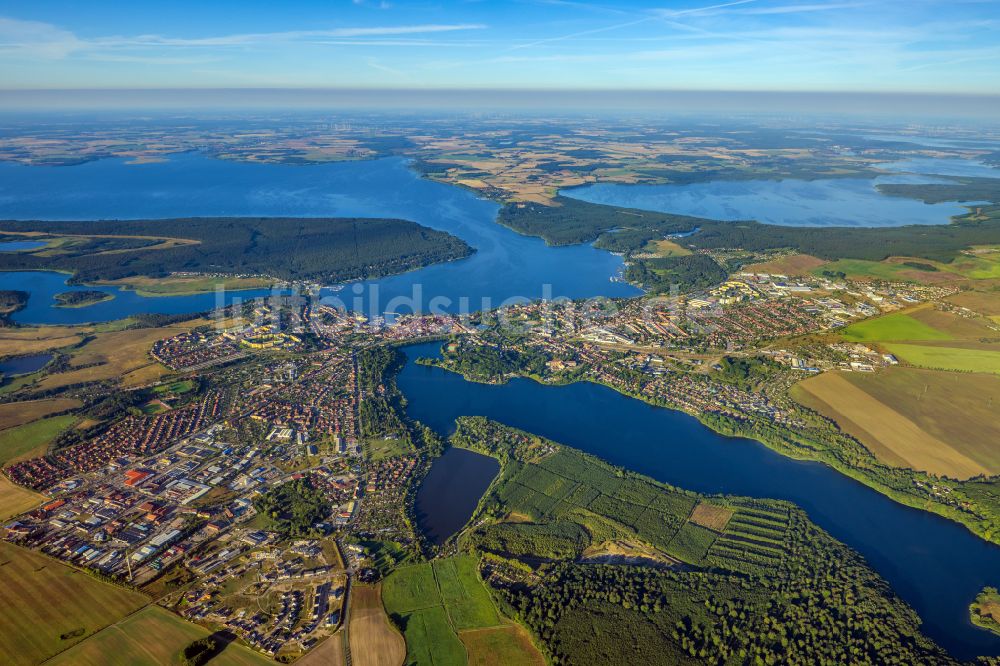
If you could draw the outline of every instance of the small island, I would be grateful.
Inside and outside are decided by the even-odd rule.
[[[59,293],[55,295],[56,307],[73,308],[78,308],[90,306],[95,304],[114,299],[114,294],[98,290],[78,290]]]
[[[1000,593],[995,587],[985,587],[969,607],[971,623],[1000,635]]]

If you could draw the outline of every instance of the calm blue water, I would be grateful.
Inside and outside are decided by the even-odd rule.
[[[14,252],[37,249],[46,245],[46,242],[42,241],[4,241],[0,243],[0,252]]]
[[[21,290],[30,292],[27,306],[11,317],[16,322],[26,324],[74,324],[103,322],[123,318],[136,313],[175,314],[209,311],[218,306],[216,293],[209,293],[183,296],[155,297],[143,297],[132,291],[102,285],[100,290],[113,294],[115,298],[84,307],[74,308],[56,307],[55,295],[62,292],[93,289],[81,286],[67,286],[68,274],[44,271],[12,271],[0,273],[0,290]],[[268,289],[225,292],[221,299],[223,305],[227,305],[237,298],[246,300],[270,294]]]
[[[883,195],[876,188],[877,184],[942,182],[935,179],[913,174],[1000,177],[1000,170],[972,160],[921,158],[878,166],[901,174],[868,179],[853,178],[808,180],[792,179],[779,180],[715,181],[682,185],[628,185],[600,183],[562,191],[564,195],[593,203],[627,207],[728,221],[749,220],[784,226],[803,226],[888,227],[914,224],[927,225],[947,224],[952,216],[967,213],[966,209],[957,202],[928,204],[912,199]]]
[[[0,363],[0,374],[9,377],[33,373],[42,368],[53,358],[53,354],[37,354],[29,356],[25,356],[9,359]]]
[[[398,385],[408,400],[407,413],[439,432],[451,432],[456,416],[482,415],[574,447],[668,483],[706,493],[724,493],[789,500],[806,509],[810,518],[838,539],[856,549],[922,617],[924,632],[960,659],[982,654],[1000,654],[1000,637],[972,625],[968,618],[968,605],[984,585],[1000,586],[1000,549],[973,535],[959,524],[899,504],[822,464],[791,460],[752,440],[728,438],[718,435],[684,413],[650,406],[599,385],[584,383],[552,388],[523,378],[500,386],[466,382],[460,375],[409,362],[398,377]],[[406,347],[407,357],[438,356],[438,343]]]
[[[415,499],[415,510],[418,526],[433,542],[439,544],[460,530],[470,519],[481,497],[500,470],[499,464],[494,458],[464,449],[449,448],[442,456],[434,461],[429,472],[421,484]]]
[[[370,314],[412,311],[407,303],[392,302],[418,293],[417,306],[426,310],[460,311],[464,297],[470,310],[494,307],[511,298],[630,296],[640,292],[632,286],[608,280],[621,270],[622,259],[588,246],[549,248],[539,239],[522,236],[494,222],[499,205],[478,198],[467,190],[421,178],[400,158],[312,165],[257,164],[213,159],[195,152],[173,156],[169,162],[135,165],[120,159],[101,160],[71,167],[33,167],[0,162],[0,219],[131,219],[197,216],[342,216],[403,218],[457,235],[478,250],[469,258],[363,284],[360,308]],[[57,314],[33,309],[32,320],[22,313],[20,322],[55,323],[50,317],[60,317],[65,324],[75,316],[89,322],[94,314]],[[354,291],[325,292],[353,307]],[[149,307],[150,302],[130,301],[133,307]]]
[[[915,158],[876,165],[881,169],[901,173],[947,176],[991,178],[1000,178],[1000,169],[996,168],[977,160],[950,158]]]

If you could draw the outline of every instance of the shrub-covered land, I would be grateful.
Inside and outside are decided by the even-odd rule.
[[[0,317],[5,317],[18,311],[26,307],[30,295],[29,292],[18,290],[0,290]]]
[[[594,204],[560,196],[555,199],[556,206],[511,203],[500,210],[498,221],[524,234],[540,236],[552,245],[560,245],[596,241],[596,246],[625,254],[639,251],[648,241],[674,234],[695,232],[675,241],[693,249],[741,248],[756,251],[784,248],[830,260],[845,258],[880,261],[890,256],[907,256],[950,262],[961,249],[974,245],[1000,243],[1000,205],[982,206],[978,212],[958,217],[949,225],[881,228],[827,227],[822,228],[790,227],[763,224],[752,221],[728,222]],[[935,198],[947,195],[946,199],[1000,201],[1000,179],[962,179],[992,181],[990,186],[952,184],[939,186],[945,190],[930,190],[934,185],[902,185],[907,196]],[[683,265],[688,262],[678,261],[674,265]]]
[[[0,258],[0,270],[58,270],[74,272],[73,282],[120,279],[140,275],[160,277],[173,272],[196,272],[265,275],[279,279],[332,281],[376,277],[467,256],[473,251],[465,242],[444,232],[433,230],[409,221],[393,219],[328,218],[191,218],[157,220],[62,222],[36,221],[0,221],[0,231],[39,231],[52,234],[82,234],[132,236],[151,236],[189,241],[163,244],[156,247],[124,247],[112,252],[96,252],[88,244],[64,246],[59,253],[4,253]]]
[[[612,466],[586,454],[479,417],[461,418],[451,443],[498,457],[503,471],[481,503],[471,524],[484,523],[465,538],[461,546],[481,550],[505,572],[498,590],[502,610],[526,624],[557,664],[602,663],[952,663],[942,650],[919,633],[919,618],[855,552],[838,542],[808,520],[804,512],[787,502],[731,497],[703,497]],[[647,565],[581,563],[584,546],[613,540],[649,548],[661,560]],[[725,506],[733,516],[719,531],[692,522],[695,505]],[[526,562],[534,570],[511,583]],[[521,557],[521,550],[538,554],[534,558]]]
[[[75,291],[69,291],[56,294],[55,298],[58,307],[83,307],[112,299],[114,296],[110,293],[98,290],[79,290]]]

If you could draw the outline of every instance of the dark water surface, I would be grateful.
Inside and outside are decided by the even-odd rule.
[[[9,377],[33,373],[41,369],[53,358],[53,354],[43,353],[9,359],[0,363],[0,374]]]
[[[418,490],[415,507],[419,528],[435,543],[440,544],[463,527],[472,515],[481,497],[500,470],[499,463],[493,458],[468,450],[451,447],[439,458],[434,461],[430,470]]]
[[[756,441],[719,436],[685,413],[651,406],[599,385],[582,383],[561,387],[546,386],[521,378],[500,386],[467,382],[459,375],[411,362],[419,356],[438,356],[438,343],[406,347],[409,361],[397,379],[400,388],[408,400],[408,414],[441,433],[450,432],[458,415],[481,415],[549,438],[679,487],[707,493],[724,493],[789,500],[806,509],[811,519],[838,539],[856,549],[922,617],[924,632],[959,658],[1000,653],[1000,637],[972,625],[968,618],[968,606],[984,585],[1000,586],[1000,549],[980,539],[957,523],[902,505],[820,463],[796,461],[774,452]]]

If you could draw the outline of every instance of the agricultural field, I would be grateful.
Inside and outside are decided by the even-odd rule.
[[[980,317],[968,316],[937,309],[930,305],[920,305],[905,312],[898,312],[853,324],[842,331],[843,338],[852,342],[877,343],[882,350],[893,354],[906,363],[925,368],[973,373],[1000,373],[1000,344],[995,343],[999,333]]]
[[[794,387],[792,394],[796,400],[835,421],[840,428],[860,441],[878,458],[888,465],[911,468],[960,479],[1000,472],[1000,453],[993,444],[1000,435],[1000,425],[995,416],[994,400],[1000,401],[1000,378],[987,375],[963,375],[910,368],[895,367],[874,374],[828,372],[805,380]]]
[[[72,425],[78,419],[72,415],[63,415],[38,420],[11,428],[0,431],[0,465],[6,464],[15,460],[43,455],[48,445],[53,439]]]
[[[908,314],[897,312],[876,318],[863,321],[850,325],[843,330],[842,335],[846,340],[854,342],[915,341],[951,340],[952,336],[946,332],[937,329]]]
[[[525,643],[511,624],[500,617],[487,589],[479,577],[476,559],[469,555],[459,555],[399,569],[386,579],[383,590],[386,610],[403,629],[407,648],[407,664],[465,664],[469,662],[463,643],[465,635],[487,629],[504,629],[493,634],[469,638],[480,650],[494,643],[502,653],[521,654],[525,649]],[[481,660],[487,656],[480,653],[473,663],[491,663]],[[540,656],[535,652],[534,660]]]
[[[76,327],[45,326],[41,327],[5,328],[0,331],[0,356],[28,354],[57,349],[80,343],[91,330],[91,327]]]
[[[940,265],[944,268],[965,277],[975,280],[991,279],[1000,278],[1000,246],[975,246],[962,252],[950,263]]]
[[[811,272],[815,275],[823,275],[830,272],[845,274],[847,278],[860,280],[877,279],[896,281],[909,281],[925,283],[938,283],[959,280],[986,280],[1000,278],[1000,248],[993,246],[975,246],[957,253],[951,262],[901,256],[893,256],[881,261],[875,261],[856,259],[841,259],[813,268]]]
[[[938,269],[935,263],[924,259],[911,261],[911,265],[907,265],[908,259],[895,257],[882,261],[876,261],[860,259],[839,259],[814,268],[810,272],[816,276],[843,273],[846,278],[852,280],[871,280],[904,281],[926,283],[934,283],[952,281],[958,278],[954,273]],[[919,266],[925,266],[936,270],[924,270]]]
[[[496,626],[502,624],[490,596],[479,577],[476,560],[470,556],[458,556],[434,561],[433,568],[441,599],[446,608],[454,626],[458,630]]]
[[[1000,286],[995,281],[978,289],[959,292],[948,297],[944,300],[954,304],[982,314],[988,317],[1000,317]]]
[[[169,372],[165,367],[151,359],[148,353],[155,341],[172,336],[210,322],[206,320],[193,320],[184,323],[161,327],[100,332],[84,345],[72,353],[69,371],[46,376],[37,385],[40,390],[48,390],[80,383],[120,378],[124,387],[139,386],[155,381]]]
[[[108,627],[59,655],[47,663],[53,666],[158,666],[164,664],[177,663],[181,650],[194,640],[211,635],[210,631],[200,626],[189,622],[158,606],[151,605]],[[273,664],[271,660],[241,645],[231,643],[210,661],[215,666],[247,666]]]
[[[463,645],[449,621],[447,613],[442,606],[434,606],[408,612],[400,617],[406,642],[406,664],[416,666],[462,666],[467,663],[467,655]]]
[[[304,656],[294,662],[300,666],[346,666],[345,644],[345,631],[338,631],[337,633],[325,640],[318,646],[312,649]],[[368,655],[352,656],[352,660],[359,663]],[[394,662],[394,666],[398,666],[398,662]]]
[[[1000,374],[1000,350],[968,348],[945,346],[920,345],[897,343],[883,345],[888,351],[907,363],[924,368],[956,371],[966,373],[985,373]]]
[[[731,508],[718,505],[705,501],[701,501],[695,507],[690,517],[690,522],[717,531],[723,531],[732,517],[734,512]]]
[[[692,254],[691,250],[682,246],[671,240],[666,239],[650,241],[642,250],[654,254],[660,257],[672,257],[687,256]]]
[[[469,666],[507,666],[514,663],[520,666],[545,666],[545,660],[533,643],[527,631],[518,624],[504,627],[470,630],[460,632],[459,636],[465,646],[468,656]]]
[[[275,281],[269,278],[248,278],[201,276],[183,276],[173,275],[163,278],[157,278],[142,276],[134,276],[117,280],[99,281],[95,284],[115,286],[135,291],[141,296],[171,296],[188,295],[215,291],[218,287],[228,291],[269,288]]]
[[[931,307],[918,307],[909,313],[911,317],[957,340],[963,340],[971,342],[977,342],[982,339],[997,338],[1000,332],[990,328],[986,320],[979,317],[974,318],[965,316],[952,312]]]
[[[144,595],[107,584],[40,554],[0,541],[0,651],[11,664],[36,664],[68,648],[147,604],[149,599]]]
[[[42,503],[46,497],[15,484],[8,480],[6,476],[0,475],[0,520],[5,520],[25,512]]]
[[[32,422],[54,413],[60,412],[79,407],[81,403],[78,399],[64,398],[53,398],[49,399],[34,400],[0,405],[0,431]]]
[[[810,255],[797,253],[776,258],[766,262],[745,266],[742,270],[752,273],[762,273],[793,276],[803,276],[808,275],[820,267],[826,265],[827,261]]]
[[[350,593],[349,634],[352,662],[358,666],[401,666],[406,658],[406,644],[399,632],[390,622],[383,607],[381,594],[382,585],[372,586],[357,584],[352,586]],[[327,642],[335,640],[335,636]]]

